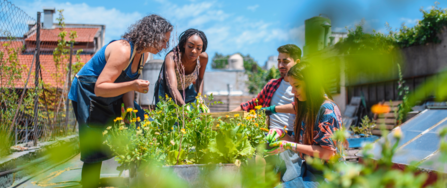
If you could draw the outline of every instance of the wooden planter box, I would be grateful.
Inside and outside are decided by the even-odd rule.
[[[198,164],[191,165],[178,165],[162,167],[173,171],[173,173],[177,176],[179,180],[182,180],[188,183],[190,187],[207,187],[205,182],[201,181],[201,177],[204,177],[211,174],[201,174],[210,172],[205,170],[210,165]],[[239,180],[241,174],[240,172],[240,168],[234,164],[218,164],[211,166],[213,169],[212,173],[223,174],[223,173],[227,174],[231,174],[233,178],[232,181],[236,181]],[[151,187],[150,182],[145,181],[145,176],[142,172],[138,172],[138,167],[133,165],[133,168],[130,168],[129,179],[129,187]],[[236,185],[242,185],[238,181]],[[242,186],[235,186],[240,187]]]

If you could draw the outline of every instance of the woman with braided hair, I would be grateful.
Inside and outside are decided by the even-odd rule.
[[[176,101],[177,104],[182,105],[195,102],[198,93],[203,93],[203,80],[208,60],[208,54],[205,52],[207,48],[207,40],[206,36],[202,31],[195,29],[189,29],[180,34],[179,44],[170,51],[166,56],[160,72],[158,80],[155,87],[154,96],[157,104],[161,98],[169,97]]]

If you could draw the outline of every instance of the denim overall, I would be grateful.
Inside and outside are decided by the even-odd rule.
[[[102,133],[106,130],[107,127],[113,125],[113,119],[121,115],[121,108],[123,94],[115,97],[99,97],[95,95],[94,90],[98,76],[90,75],[77,75],[73,82],[78,82],[71,88],[70,93],[74,96],[76,95],[77,101],[73,101],[73,105],[79,125],[79,133],[81,156],[81,161],[88,163],[93,163],[103,161],[113,157],[112,153],[107,145],[103,144],[105,138]],[[141,63],[137,71],[137,73],[131,73],[132,60],[134,55],[133,44],[129,41],[132,48],[130,62],[127,68],[121,72],[120,76],[116,79],[114,83],[126,82],[138,79],[140,70],[143,63]],[[137,116],[144,120],[144,111],[134,102],[134,106],[138,111]],[[141,56],[141,62],[144,60],[144,56]],[[75,94],[71,92],[77,92]],[[106,46],[103,47],[105,50]]]

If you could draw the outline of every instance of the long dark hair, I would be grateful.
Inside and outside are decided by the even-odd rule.
[[[122,37],[127,39],[131,41],[136,47],[136,51],[142,51],[144,48],[151,47],[161,50],[164,44],[165,40],[165,33],[173,31],[173,26],[164,18],[158,15],[152,14],[144,17],[136,23],[130,26],[128,30]],[[169,46],[169,38],[168,40],[167,47]]]
[[[300,134],[303,121],[304,122],[305,130],[303,137],[303,144],[312,145],[314,136],[314,128],[317,116],[320,108],[324,101],[328,99],[332,99],[332,97],[323,84],[323,80],[318,76],[318,72],[307,62],[302,62],[295,65],[288,71],[287,76],[296,80],[304,81],[305,85],[304,90],[306,97],[306,101],[300,101],[295,97],[296,104],[295,106],[295,110],[297,113],[294,124],[295,132],[295,140],[298,144],[300,141]],[[326,98],[325,93],[327,96]]]

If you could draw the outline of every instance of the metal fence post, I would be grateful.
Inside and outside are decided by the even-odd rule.
[[[35,90],[34,109],[34,141],[33,145],[36,146],[37,146],[38,133],[37,123],[38,125],[38,93],[39,77],[40,59],[39,61],[40,51],[40,38],[41,20],[40,22],[41,16],[41,12],[37,12],[37,20],[36,39],[36,52],[37,50],[36,57],[35,77]]]
[[[230,92],[231,85],[229,84],[227,84],[227,88],[228,92],[227,101],[228,105],[227,103],[227,111],[230,111],[230,94],[231,90]]]

